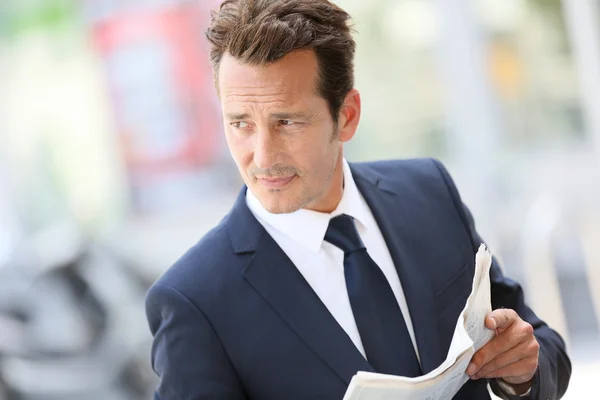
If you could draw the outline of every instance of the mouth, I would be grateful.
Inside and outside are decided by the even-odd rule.
[[[269,189],[280,189],[292,182],[297,175],[293,175],[289,177],[273,178],[256,178],[259,183],[263,186]]]

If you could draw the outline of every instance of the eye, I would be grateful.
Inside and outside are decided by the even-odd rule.
[[[231,123],[231,127],[232,126],[238,129],[244,129],[248,127],[249,125],[247,122],[243,121],[239,121]]]
[[[280,125],[285,126],[290,126],[295,124],[295,122],[288,120],[280,120],[279,123]]]

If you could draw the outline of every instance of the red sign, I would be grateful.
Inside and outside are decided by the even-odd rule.
[[[105,62],[118,128],[127,166],[136,181],[155,181],[165,174],[170,175],[174,172],[197,169],[211,163],[219,156],[218,145],[221,132],[221,117],[213,86],[212,74],[203,32],[209,20],[208,10],[202,10],[196,1],[167,7],[133,11],[117,14],[97,22],[92,28],[95,41]]]

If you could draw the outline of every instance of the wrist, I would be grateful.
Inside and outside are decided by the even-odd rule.
[[[522,396],[526,395],[530,392],[532,385],[532,380],[526,382],[517,384],[508,382],[502,378],[498,378],[497,381],[499,387],[506,392],[511,395],[517,395]]]

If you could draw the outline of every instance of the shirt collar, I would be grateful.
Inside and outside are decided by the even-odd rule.
[[[264,209],[258,200],[250,190],[246,190],[246,201],[250,210],[261,223],[288,237],[298,243],[304,246],[313,252],[318,252],[324,239],[330,219],[341,214],[346,214],[351,216],[367,230],[371,221],[369,208],[359,191],[354,181],[348,162],[343,159],[344,189],[340,202],[335,210],[331,213],[324,213],[303,209],[288,214],[273,214]]]

